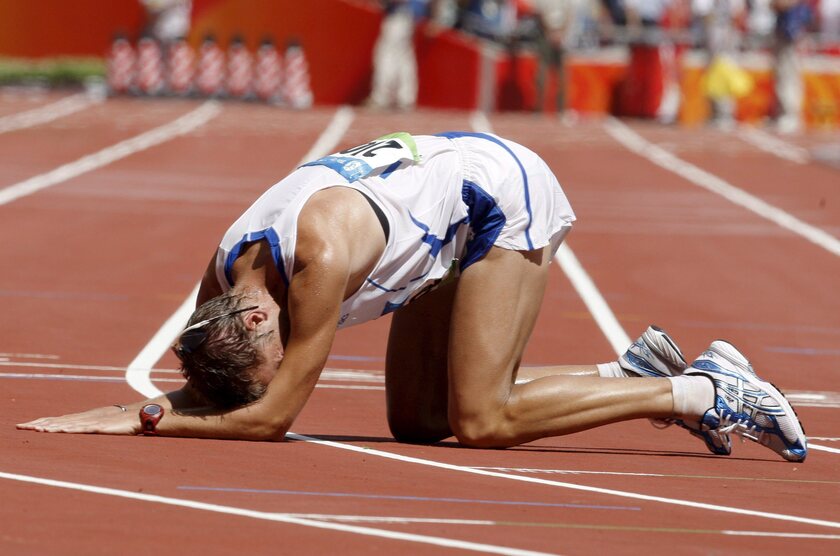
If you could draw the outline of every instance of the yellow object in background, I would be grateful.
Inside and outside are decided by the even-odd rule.
[[[702,85],[705,95],[712,99],[719,99],[732,98],[737,99],[744,98],[752,92],[755,86],[753,78],[748,72],[741,68],[729,57],[718,55],[714,59],[704,75]]]

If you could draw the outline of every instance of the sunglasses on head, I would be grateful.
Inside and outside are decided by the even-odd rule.
[[[205,327],[212,322],[244,312],[259,308],[259,305],[253,305],[209,318],[189,326],[184,329],[179,337],[178,343],[174,348],[179,355],[190,354],[203,344],[207,337],[207,331]]]

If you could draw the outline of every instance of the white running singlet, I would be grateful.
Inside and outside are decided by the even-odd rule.
[[[266,191],[227,231],[217,251],[216,275],[224,291],[233,287],[231,269],[245,244],[264,239],[270,246],[277,267],[286,284],[293,275],[298,215],[308,199],[319,190],[336,186],[350,187],[363,193],[384,212],[389,230],[385,250],[362,287],[343,302],[338,328],[369,321],[395,310],[442,282],[450,273],[460,272],[483,257],[492,246],[515,250],[535,250],[550,244],[556,249],[576,218],[554,174],[535,153],[516,143],[489,134],[456,132],[432,136],[412,136],[406,133],[393,134],[306,164]]]

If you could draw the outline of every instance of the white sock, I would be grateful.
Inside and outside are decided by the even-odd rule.
[[[596,365],[600,377],[607,378],[623,378],[628,376],[623,370],[617,361],[600,364]]]
[[[684,376],[669,377],[672,387],[674,413],[677,418],[697,421],[704,415],[707,410],[714,406],[715,390],[713,382],[705,376]]]

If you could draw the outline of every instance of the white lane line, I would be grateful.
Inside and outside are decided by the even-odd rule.
[[[457,549],[497,554],[520,556],[545,556],[550,553],[539,552],[432,536],[400,532],[303,518],[290,514],[266,512],[242,508],[135,492],[86,484],[55,480],[24,475],[0,472],[0,478],[22,482],[141,501],[269,521],[278,522],[395,540],[412,542]]]
[[[618,142],[629,150],[659,166],[676,174],[696,185],[721,196],[729,201],[750,211],[796,234],[835,255],[840,256],[840,240],[819,228],[809,224],[712,174],[680,158],[657,145],[648,141],[615,118],[608,118],[604,124],[605,130]]]
[[[520,523],[486,520],[456,519],[434,518],[424,518],[389,516],[372,516],[350,515],[326,514],[287,514],[296,517],[308,519],[316,519],[322,521],[357,522],[366,523],[405,524],[434,524],[457,525],[516,525]],[[538,525],[550,526],[553,524],[547,523],[542,523]],[[522,523],[529,525],[529,523]]]
[[[121,159],[191,132],[207,123],[221,112],[221,105],[214,101],[207,101],[195,109],[173,121],[61,166],[48,172],[0,189],[0,205],[6,204],[25,196],[29,195],[105,166]]]
[[[56,360],[60,358],[58,355],[50,354],[41,354],[19,353],[0,353],[0,357],[9,357],[31,359],[45,359]]]
[[[565,240],[560,246],[555,256],[555,260],[564,272],[590,312],[616,354],[620,355],[631,345],[632,341],[628,336],[594,282],[582,266]]]
[[[836,454],[840,454],[840,449],[814,444],[812,442],[808,442],[808,448],[817,450]]]
[[[736,135],[742,140],[766,152],[783,159],[799,164],[807,164],[811,158],[809,152],[805,149],[797,145],[792,144],[753,126],[742,125],[737,128]]]
[[[0,378],[39,380],[53,380],[102,382],[125,383],[125,376],[119,376],[80,375],[64,374],[30,373],[13,373],[1,372]]]
[[[473,130],[480,133],[493,133],[492,127],[489,120],[483,111],[475,111],[470,115],[469,122]]]
[[[366,523],[408,524],[433,524],[479,526],[499,526],[542,527],[564,529],[581,529],[607,531],[633,531],[663,533],[694,534],[718,534],[730,536],[748,536],[832,540],[840,540],[840,535],[805,533],[736,530],[694,529],[638,526],[612,526],[604,524],[581,524],[549,522],[500,521],[486,520],[406,517],[392,516],[369,516],[326,514],[288,514],[296,517],[326,521]]]
[[[62,364],[56,363],[50,364],[13,361],[1,361],[0,366],[24,368],[64,369],[110,372],[108,371],[125,372],[127,368],[114,366],[89,365],[67,364]],[[152,372],[161,373],[178,373],[178,370],[162,369],[151,369]]]
[[[832,540],[840,540],[840,535],[805,533],[736,530],[693,529],[637,526],[619,526],[542,522],[500,521],[460,519],[402,517],[394,516],[364,516],[321,514],[288,514],[296,517],[326,521],[370,523],[405,524],[431,524],[481,526],[501,526],[540,527],[564,529],[581,529],[605,531],[637,531],[649,533],[706,534],[717,534],[731,536],[745,536]]]
[[[155,398],[163,393],[151,382],[151,371],[169,348],[185,325],[195,306],[195,302],[198,292],[199,286],[197,284],[181,305],[166,321],[128,366],[125,372],[125,380],[132,388],[148,398]]]
[[[593,493],[654,502],[705,510],[764,518],[840,529],[840,522],[769,512],[663,497],[625,491],[582,485],[526,476],[510,474],[463,466],[398,454],[375,449],[319,439],[290,432],[286,437],[294,439],[345,450],[362,453],[368,456],[373,456],[459,472],[524,482]]]
[[[807,539],[832,540],[836,540],[840,539],[840,535],[827,535],[800,533],[765,532],[725,530],[720,532],[725,535],[734,536],[745,536],[768,537],[788,538]]]
[[[65,364],[53,363],[38,363],[15,361],[0,361],[0,367],[23,368],[51,369],[114,372],[125,373],[128,367],[93,365]],[[322,380],[353,382],[361,382],[384,383],[384,373],[380,371],[358,370],[325,368],[321,375]],[[156,374],[180,374],[180,370],[174,369],[152,368],[150,372]]]
[[[126,377],[120,376],[83,375],[63,374],[29,373],[16,373],[0,372],[0,379],[52,380],[57,381],[77,381],[119,383],[125,383]],[[358,390],[365,391],[385,391],[385,386],[352,385],[332,384],[317,383],[315,388],[324,389]],[[160,383],[170,383],[183,385],[186,381],[182,378],[155,378],[153,382]]]
[[[353,390],[385,391],[385,386],[375,386],[353,385],[343,385],[325,384],[318,383],[314,388],[334,389]]]
[[[328,125],[307,153],[302,158],[299,162],[298,166],[332,153],[349,128],[355,116],[353,109],[348,106],[342,106],[336,111]]]
[[[642,477],[710,480],[719,481],[778,482],[791,483],[811,483],[840,485],[840,481],[791,479],[733,476],[707,475],[677,474],[649,473],[605,471],[531,468],[490,467],[478,466],[473,466],[474,468],[505,472],[538,474],[579,475],[596,475]]]
[[[0,134],[44,124],[80,111],[94,104],[102,103],[104,96],[87,93],[80,93],[71,95],[49,104],[23,112],[0,117]]]

